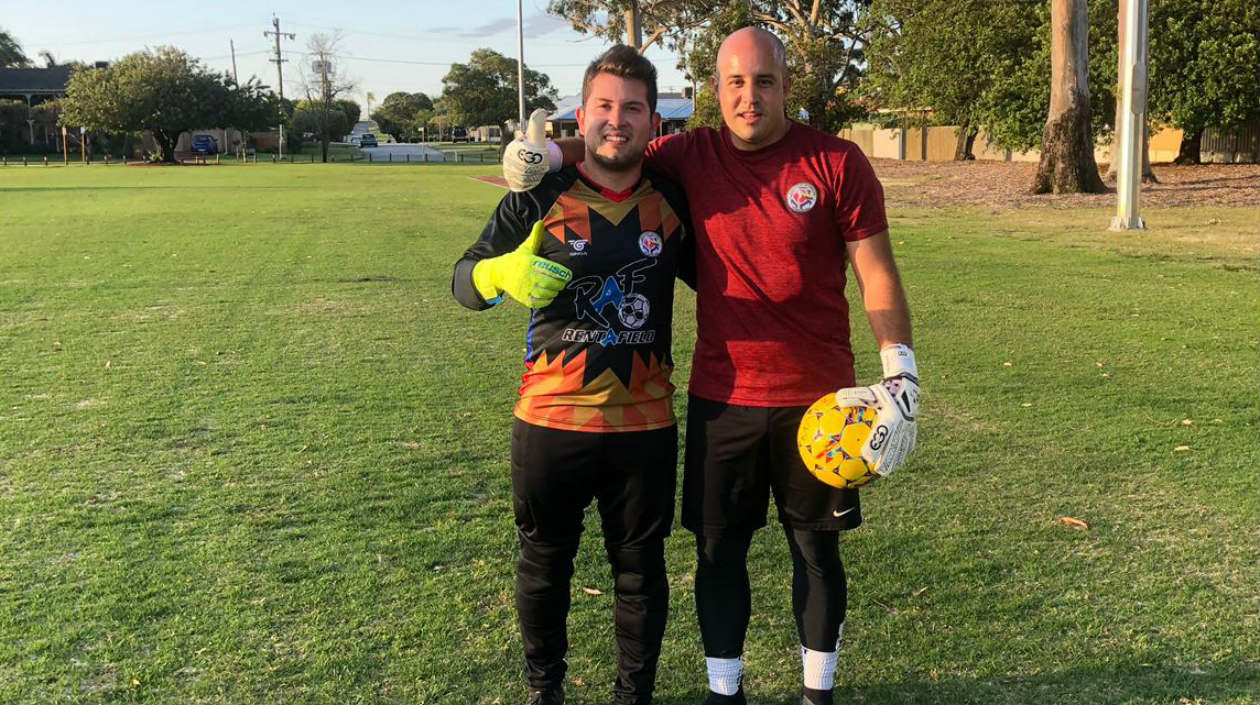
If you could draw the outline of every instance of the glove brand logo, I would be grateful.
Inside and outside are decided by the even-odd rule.
[[[816,205],[818,198],[817,190],[813,185],[807,182],[801,182],[792,186],[788,191],[785,197],[787,207],[794,212],[800,214],[806,213]]]
[[[661,236],[655,232],[648,231],[642,233],[638,241],[640,250],[649,257],[659,257],[663,246]]]
[[[886,425],[880,424],[875,430],[869,443],[871,450],[879,450],[886,441],[890,432]]]
[[[542,162],[544,155],[540,152],[521,148],[517,153],[518,159],[523,162],[529,164],[539,164]]]

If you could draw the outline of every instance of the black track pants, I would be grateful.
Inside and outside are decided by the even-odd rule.
[[[583,510],[594,498],[597,502],[614,582],[614,620],[619,673],[613,688],[614,703],[647,703],[651,699],[668,609],[668,593],[663,544],[672,523],[676,478],[677,428],[621,433],[588,433],[542,428],[518,421],[514,429],[512,449],[514,508],[520,544],[516,583],[516,602],[525,650],[527,679],[533,689],[562,683],[566,670],[564,658],[568,648],[567,617],[570,605],[570,582],[583,524]]]

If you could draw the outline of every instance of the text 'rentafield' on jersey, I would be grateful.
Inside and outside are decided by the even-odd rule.
[[[548,306],[532,311],[526,339],[526,369],[514,415],[531,424],[552,428],[596,432],[641,431],[673,425],[671,335],[674,281],[687,236],[686,203],[676,185],[648,174],[627,192],[610,192],[583,176],[579,167],[569,167],[548,176],[532,191],[505,195],[479,239],[456,265],[452,288],[456,299],[471,309],[489,308],[473,286],[471,272],[477,261],[511,252],[524,241],[536,221],[543,221],[547,233],[536,255],[568,267],[574,275],[566,287]]]

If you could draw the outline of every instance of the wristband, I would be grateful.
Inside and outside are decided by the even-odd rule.
[[[905,375],[918,381],[918,374],[914,351],[909,346],[898,343],[883,347],[880,351],[880,355],[884,378],[888,379]]]
[[[551,140],[546,140],[546,147],[549,158],[549,162],[548,169],[549,173],[559,171],[563,166],[563,153],[558,144]]]

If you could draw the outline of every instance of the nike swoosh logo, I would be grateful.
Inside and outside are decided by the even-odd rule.
[[[838,518],[843,516],[853,511],[857,507],[851,507],[843,511],[839,511],[833,510],[833,517]]]

